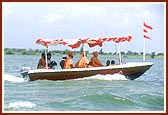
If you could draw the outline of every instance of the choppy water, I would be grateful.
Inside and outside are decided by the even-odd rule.
[[[21,78],[20,71],[21,67],[26,66],[36,68],[40,56],[11,55],[4,55],[4,72],[3,76],[4,82],[4,98],[3,107],[5,112],[22,111],[41,111],[52,112],[64,111],[62,112],[70,111],[74,111],[81,112],[79,111],[90,112],[94,111],[105,112],[103,111],[111,112],[120,111],[118,112],[127,111],[131,111],[135,112],[140,111],[159,111],[163,112],[165,110],[164,99],[164,59],[149,59],[147,60],[155,64],[154,66],[139,78],[135,80],[131,81],[126,79],[125,76],[117,74],[113,75],[99,75],[91,76],[87,78],[77,79],[72,80],[56,81],[43,80],[31,81],[31,82],[26,79]],[[125,59],[125,61],[142,61],[139,59]],[[57,61],[61,60],[61,57],[54,56],[53,59]],[[99,58],[105,65],[106,58]],[[79,57],[74,57],[75,62]],[[58,65],[57,68],[61,68]]]

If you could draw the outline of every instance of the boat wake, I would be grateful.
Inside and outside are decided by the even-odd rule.
[[[28,79],[20,77],[14,76],[15,75],[4,74],[4,81],[7,81],[15,83],[28,82]]]
[[[115,74],[111,75],[112,74],[103,75],[97,74],[99,75],[96,75],[84,78],[76,79],[79,80],[92,79],[105,80],[111,81],[116,80],[129,80],[123,75],[119,74]]]
[[[37,105],[33,103],[28,101],[16,101],[18,102],[13,102],[9,103],[8,107],[6,108],[22,108],[20,107],[27,108],[32,108],[36,106]]]
[[[123,75],[119,74],[115,74],[111,75],[112,74],[103,75],[97,74],[99,75],[94,75],[89,77],[74,79],[77,80],[86,80],[87,78],[87,80],[91,79],[106,80],[110,81],[117,80],[129,80]],[[14,76],[15,75],[4,74],[4,81],[8,81],[14,83],[28,82],[29,80],[26,78]]]

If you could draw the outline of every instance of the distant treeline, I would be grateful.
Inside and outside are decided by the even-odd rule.
[[[43,51],[44,53],[44,48],[43,50],[37,49],[26,49],[10,48],[5,48],[4,51],[5,54],[10,55],[38,55],[42,53]],[[121,55],[126,56],[142,56],[143,54],[143,52],[137,53],[138,52],[129,51],[125,52],[121,51]],[[65,50],[53,50],[49,51],[53,53],[51,54],[54,55],[67,54],[67,52],[71,51],[67,49]],[[156,56],[164,56],[164,53],[157,53],[157,54],[154,52],[150,52],[152,53],[146,53],[146,56],[151,56],[149,57],[154,58]],[[102,48],[99,52],[99,54],[106,55],[116,55],[116,52],[113,53],[109,52],[111,53],[107,53],[103,52]],[[80,49],[80,51],[73,51],[74,55],[76,55],[80,54],[83,49]],[[88,50],[87,53],[88,54],[89,54]]]

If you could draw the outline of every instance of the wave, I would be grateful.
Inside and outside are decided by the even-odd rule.
[[[32,108],[36,106],[37,105],[33,103],[28,101],[16,101],[18,102],[13,102],[9,103],[8,107],[6,108],[22,108],[20,107],[27,108]]]
[[[114,80],[129,80],[123,75],[119,74],[115,74],[111,75],[112,74],[103,75],[97,74],[99,75],[96,75],[84,78],[77,79],[77,80],[81,80],[92,79],[105,80],[111,81]]]
[[[120,97],[116,95],[110,94],[86,94],[88,95],[76,96],[60,100],[50,101],[48,104],[53,107],[57,108],[57,110],[71,110],[69,111],[73,110],[90,111],[102,111],[106,110],[108,111],[125,110],[129,110],[136,109],[134,108],[138,105],[135,102],[128,98]],[[68,106],[71,105],[73,106]]]
[[[112,74],[103,75],[97,74],[99,75],[95,75],[88,77],[76,79],[74,80],[84,80],[89,79],[87,80],[91,79],[106,80],[110,81],[115,80],[129,80],[123,75],[119,74],[115,74],[111,75]],[[4,74],[4,81],[7,81],[15,83],[28,82],[29,81],[28,78],[24,78],[15,76],[14,75]]]
[[[28,79],[20,77],[14,76],[15,75],[4,74],[4,81],[7,81],[15,83],[27,82],[28,80]]]

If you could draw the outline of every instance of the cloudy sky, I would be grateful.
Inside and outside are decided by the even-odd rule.
[[[68,39],[83,38],[87,37],[91,38],[104,37],[116,37],[127,36],[129,35],[133,37],[132,41],[123,43],[120,44],[121,50],[127,52],[128,50],[138,52],[143,52],[143,24],[144,22],[154,28],[152,31],[148,32],[148,36],[153,40],[146,39],[146,52],[164,52],[164,44],[165,14],[164,9],[165,5],[162,3],[115,3],[111,2],[103,3],[96,2],[90,3],[56,3],[44,3],[40,2],[34,3],[21,3],[17,2],[13,3],[7,2],[3,2],[3,38],[4,48],[22,48],[43,49],[44,47],[40,45],[35,44],[35,42],[38,38],[49,39]],[[103,47],[102,47],[104,52],[115,52],[115,46],[112,42],[110,43],[105,43]],[[53,46],[49,49],[71,49],[61,45],[54,47]],[[100,50],[101,48],[97,46],[93,48],[86,47],[86,49],[90,51],[96,50]],[[74,49],[79,50],[80,49]]]

